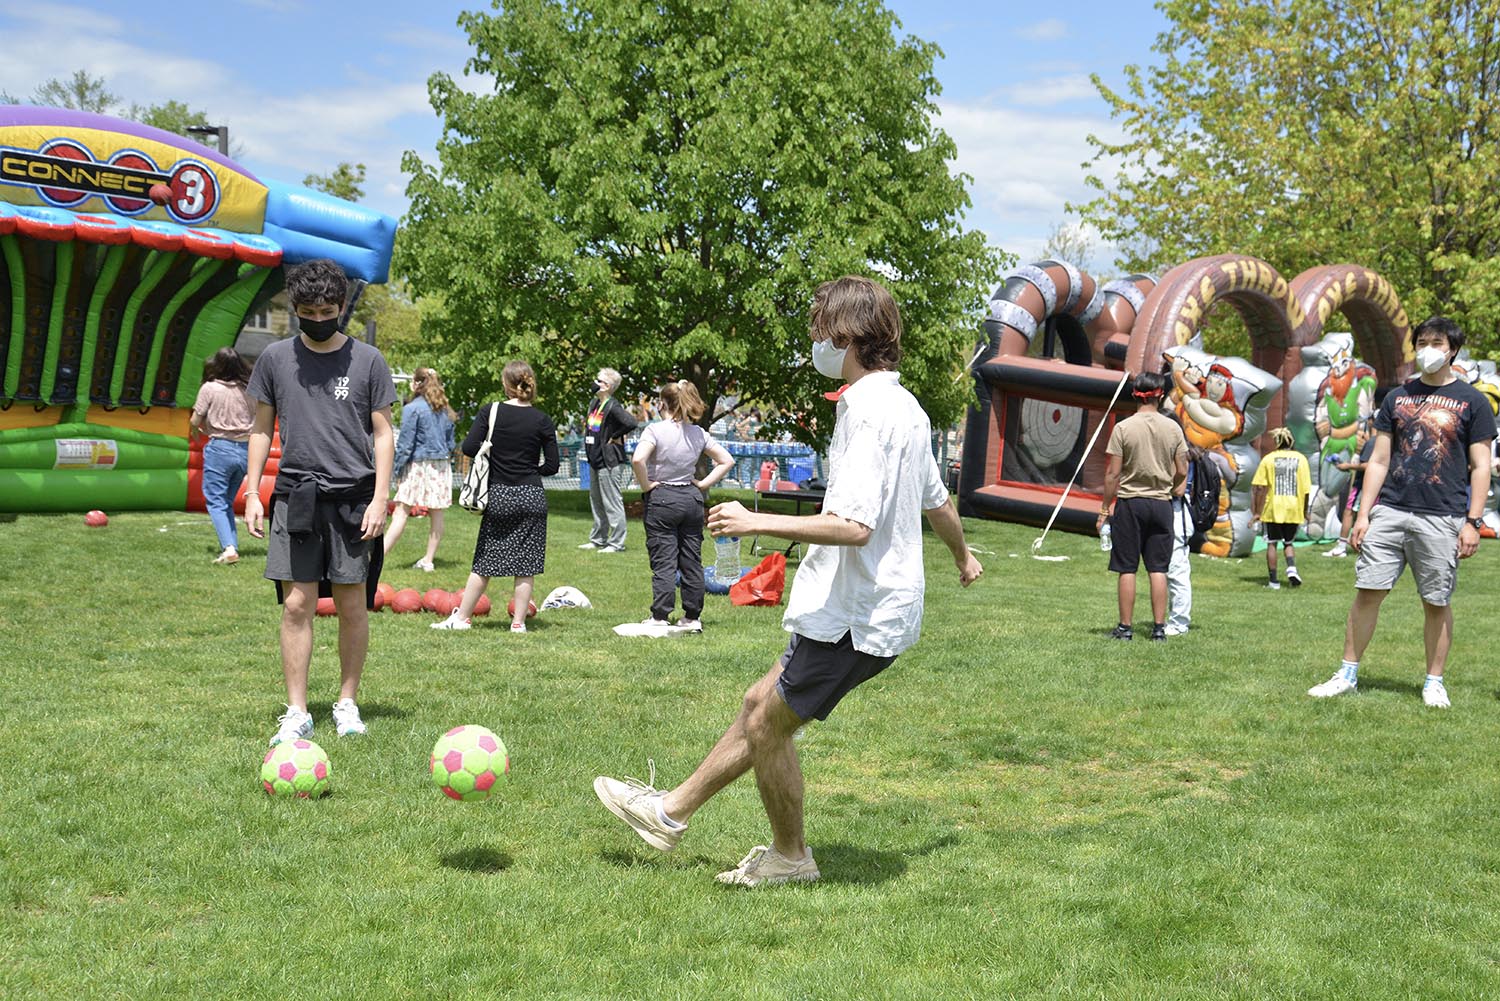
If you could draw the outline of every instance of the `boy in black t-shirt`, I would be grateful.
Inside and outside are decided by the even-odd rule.
[[[1321,698],[1356,692],[1358,662],[1376,627],[1380,605],[1409,561],[1423,605],[1427,674],[1422,697],[1428,707],[1449,708],[1450,702],[1443,678],[1452,632],[1451,595],[1456,586],[1457,562],[1476,552],[1490,477],[1491,443],[1496,436],[1495,420],[1486,397],[1451,372],[1451,360],[1465,340],[1463,331],[1450,319],[1434,316],[1411,332],[1421,375],[1388,394],[1375,418],[1376,443],[1365,469],[1359,510],[1349,541],[1360,553],[1356,568],[1356,596],[1348,616],[1342,666],[1331,679],[1309,690],[1309,695]]]
[[[339,329],[349,282],[336,262],[320,258],[286,269],[286,285],[301,333],[269,346],[258,360],[247,391],[258,405],[249,447],[245,520],[251,536],[263,538],[265,517],[258,490],[276,423],[280,419],[281,453],[269,526],[266,578],[276,582],[283,604],[280,644],[288,705],[270,745],[311,735],[314,723],[306,705],[315,611],[321,582],[328,581],[338,616],[341,688],[331,713],[339,737],[366,732],[355,700],[368,646],[367,584],[384,522],[394,454],[391,408],[397,397],[388,366],[375,347],[351,339]]]

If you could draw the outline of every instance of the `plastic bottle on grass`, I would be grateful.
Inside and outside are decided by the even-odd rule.
[[[715,578],[721,581],[736,582],[740,575],[740,537],[721,537],[715,539],[716,560],[714,572]]]
[[[1107,520],[1100,530],[1100,547],[1101,551],[1108,552],[1112,550],[1112,531],[1110,523]]]

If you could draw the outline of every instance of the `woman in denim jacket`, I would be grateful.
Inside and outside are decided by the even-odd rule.
[[[425,556],[412,566],[426,572],[434,571],[433,560],[444,532],[444,510],[452,504],[452,479],[451,456],[455,446],[454,422],[457,416],[450,406],[441,380],[432,368],[418,367],[412,379],[412,395],[404,406],[394,461],[394,475],[396,487],[396,507],[385,535],[384,550],[388,555],[399,539],[413,508],[425,509],[431,520]]]

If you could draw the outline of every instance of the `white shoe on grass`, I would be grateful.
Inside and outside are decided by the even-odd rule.
[[[577,546],[578,549],[583,550],[594,550],[600,548],[599,545],[591,541],[589,541]]]
[[[429,573],[434,572],[435,568],[433,563],[425,559],[421,559],[412,564],[412,568],[420,570]]]
[[[1443,709],[1449,709],[1451,705],[1445,686],[1441,680],[1424,685],[1422,694],[1424,703],[1427,707]]]
[[[1324,557],[1340,558],[1345,557],[1348,551],[1348,545],[1342,540],[1328,550],[1320,554]]]
[[[1295,567],[1289,567],[1286,572],[1287,580],[1292,587],[1300,587],[1303,582],[1300,575]]]
[[[662,619],[658,619],[654,617],[648,617],[642,621],[642,625],[654,627],[671,627],[672,623],[668,620]]]
[[[1275,581],[1270,581],[1264,586],[1268,589],[1273,590],[1280,590],[1281,586],[1279,582]]]
[[[1329,698],[1357,692],[1357,683],[1348,680],[1339,672],[1327,681],[1309,689],[1307,695],[1316,698]]]
[[[279,730],[271,737],[268,745],[274,747],[281,743],[310,736],[315,728],[311,714],[305,711],[293,709],[288,705],[286,713],[278,718]]]
[[[679,620],[674,627],[678,630],[684,632],[700,633],[704,630],[701,621],[697,619],[684,618]]]
[[[664,794],[650,784],[628,777],[623,781],[600,775],[594,780],[593,787],[599,800],[613,814],[630,825],[640,837],[653,847],[665,852],[672,851],[687,829],[687,824],[675,827],[664,824],[658,813],[658,806]],[[651,763],[651,778],[654,782],[654,763]]]
[[[756,846],[744,857],[736,868],[718,874],[715,879],[721,884],[753,887],[764,885],[775,885],[795,881],[811,882],[819,879],[820,875],[810,850],[804,859],[791,861],[771,846]]]
[[[346,698],[332,705],[332,715],[337,735],[341,737],[353,735],[363,735],[368,731],[360,716],[359,710],[353,699]]]
[[[461,617],[459,610],[455,609],[450,614],[448,618],[430,625],[430,629],[441,630],[467,630],[471,628],[471,621]]]

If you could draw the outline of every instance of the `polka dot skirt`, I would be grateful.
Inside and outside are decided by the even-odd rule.
[[[532,576],[544,573],[547,520],[547,505],[545,491],[541,485],[511,485],[493,484],[490,489],[475,550],[472,572],[485,577]]]

